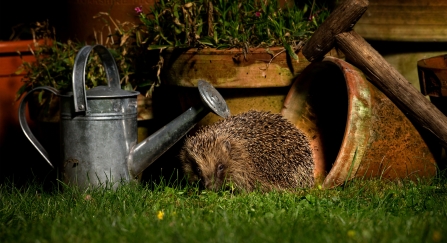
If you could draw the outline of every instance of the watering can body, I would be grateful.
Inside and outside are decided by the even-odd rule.
[[[87,105],[89,108],[89,114],[77,114],[74,110],[73,97],[62,97],[61,102],[61,115],[60,119],[61,143],[61,153],[62,165],[60,169],[62,175],[66,183],[79,185],[83,188],[89,184],[98,185],[102,183],[116,182],[121,180],[127,181],[131,179],[128,168],[128,158],[130,154],[131,148],[135,146],[137,142],[137,106],[136,101],[138,93],[130,92],[121,96],[113,96],[101,97],[101,95],[95,95],[87,93]],[[111,92],[109,87],[98,87],[94,91],[99,91],[103,94]]]
[[[54,88],[45,86],[36,88],[27,93],[21,102],[19,109],[19,121],[24,133],[30,141],[51,166],[49,155],[32,133],[26,121],[25,110],[27,100],[34,91],[45,90],[61,97],[60,140],[61,163],[59,167],[62,179],[66,183],[85,188],[93,186],[111,187],[115,188],[120,182],[129,181],[135,178],[145,169],[189,131],[199,121],[211,111],[223,117],[229,116],[229,110],[221,95],[210,85],[203,81],[199,81],[198,87],[203,103],[189,109],[165,126],[141,142],[137,144],[137,96],[140,92],[134,91],[125,91],[120,88],[120,82],[116,64],[112,56],[104,46],[98,45],[94,46],[85,46],[78,52],[73,69],[73,91],[63,94]],[[93,49],[102,60],[109,86],[98,86],[88,90],[85,89],[85,69],[89,54]]]

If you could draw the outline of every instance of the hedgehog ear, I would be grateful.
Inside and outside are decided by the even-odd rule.
[[[230,141],[226,140],[225,140],[223,144],[224,145],[223,147],[226,152],[230,153],[231,149],[231,146]]]

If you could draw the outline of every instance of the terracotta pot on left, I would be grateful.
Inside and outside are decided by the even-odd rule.
[[[34,48],[34,44],[33,40],[23,40],[21,41],[4,41],[0,42],[0,131],[0,153],[2,156],[0,166],[0,181],[3,177],[12,176],[17,180],[21,180],[26,181],[31,172],[31,167],[34,174],[38,176],[41,166],[35,164],[37,153],[34,148],[27,140],[20,128],[18,118],[18,113],[19,101],[15,101],[16,97],[16,93],[23,84],[21,80],[24,74],[16,73],[22,62],[20,57],[18,51],[22,54],[22,58],[29,63],[36,60],[28,48]],[[44,41],[40,40],[36,43],[43,45]]]
[[[18,119],[17,115],[19,102],[14,102],[16,98],[16,93],[23,84],[21,81],[23,77],[23,73],[17,73],[18,70],[22,63],[19,53],[19,51],[24,61],[29,62],[34,62],[35,59],[30,50],[35,48],[35,44],[40,45],[45,44],[45,40],[39,40],[35,42],[32,40],[24,40],[20,41],[0,41],[0,101],[2,109],[0,111],[0,129],[6,128],[6,124],[13,124],[18,126]],[[2,137],[4,130],[0,130],[0,137]]]

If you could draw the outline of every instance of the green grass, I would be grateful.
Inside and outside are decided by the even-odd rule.
[[[447,242],[447,183],[442,179],[434,182],[413,183],[407,180],[396,183],[376,181],[357,181],[335,189],[327,190],[313,189],[284,192],[233,194],[229,192],[215,192],[201,191],[193,186],[168,186],[164,183],[153,185],[130,184],[119,187],[116,191],[108,190],[98,190],[82,191],[72,187],[57,188],[51,191],[43,190],[41,186],[31,185],[18,188],[11,183],[0,184],[0,242],[259,242]]]

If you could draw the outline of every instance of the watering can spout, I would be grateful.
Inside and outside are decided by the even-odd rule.
[[[203,80],[199,80],[198,85],[202,104],[190,108],[182,114],[150,136],[132,148],[129,155],[128,159],[129,173],[131,177],[135,177],[141,173],[165,152],[177,142],[185,135],[202,119],[211,111],[222,117],[228,117],[230,113],[225,101],[213,86]]]

